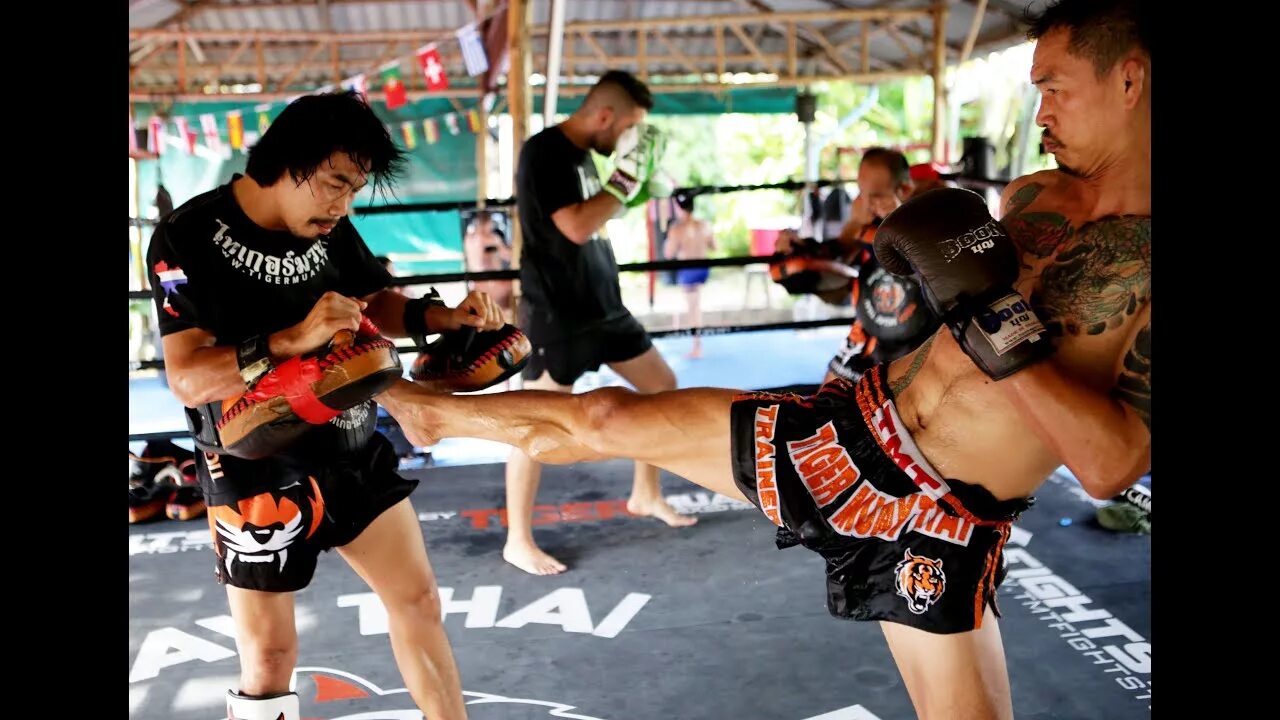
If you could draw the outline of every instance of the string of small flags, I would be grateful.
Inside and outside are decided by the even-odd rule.
[[[141,128],[131,113],[130,120],[130,152],[145,150],[149,153],[161,156],[167,147],[177,147],[192,155],[201,154],[201,147],[227,159],[233,151],[247,152],[266,131],[271,122],[273,105],[269,103],[218,113],[200,113],[197,118],[181,116],[166,119],[154,114]],[[398,132],[388,123],[386,128],[393,137],[398,134],[406,148],[413,149],[418,145],[417,131],[419,127],[427,144],[436,144],[441,136],[441,124],[450,135],[459,135],[464,127],[472,134],[481,131],[480,113],[476,108],[432,117],[400,122]],[[453,33],[460,45],[467,74],[472,77],[487,72],[489,65],[477,25],[473,22]],[[449,78],[439,55],[438,43],[433,42],[417,49],[414,54],[419,71],[423,73],[428,93],[449,89]],[[407,91],[401,75],[402,64],[409,56],[402,56],[380,67],[382,98],[388,111],[407,105]],[[341,89],[354,91],[369,99],[366,73],[359,73],[339,83]],[[333,91],[333,85],[325,85],[310,93],[303,93],[288,100],[285,104],[305,95]],[[172,128],[176,136],[171,141],[169,134]],[[226,129],[224,142],[223,125]]]

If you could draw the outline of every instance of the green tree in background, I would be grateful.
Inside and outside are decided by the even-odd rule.
[[[651,121],[667,133],[668,141],[662,167],[680,187],[767,184],[802,178],[804,130],[794,115],[764,115],[724,114],[684,116],[653,116]],[[795,194],[774,190],[749,191],[703,195],[697,202],[696,215],[712,223],[717,241],[716,256],[738,256],[750,254],[750,229],[773,224],[799,212]],[[633,213],[639,220],[639,230],[643,232],[643,213]]]

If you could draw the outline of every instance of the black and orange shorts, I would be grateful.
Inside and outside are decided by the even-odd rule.
[[[215,575],[219,583],[247,589],[271,592],[299,591],[310,584],[321,552],[344,546],[357,538],[377,517],[410,495],[419,482],[398,476],[398,458],[389,440],[376,432],[363,447],[339,455],[310,460],[284,456],[251,461],[209,453],[197,453],[198,473],[208,501],[208,518],[216,556]]]
[[[735,399],[731,412],[733,472],[737,486],[777,527],[778,548],[801,545],[823,556],[826,564],[826,599],[829,613],[843,619],[896,622],[941,635],[978,629],[987,605],[997,613],[996,591],[1004,577],[1003,548],[1014,520],[1033,503],[1033,498],[998,501],[984,487],[944,478],[933,469],[916,446],[899,417],[885,379],[886,365],[871,367],[856,385],[840,378],[823,385],[815,395],[744,393]]]

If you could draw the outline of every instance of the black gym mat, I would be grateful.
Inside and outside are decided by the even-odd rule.
[[[776,550],[771,525],[757,512],[664,473],[664,491],[678,507],[701,517],[696,527],[676,530],[624,513],[633,465],[620,461],[544,469],[536,535],[542,547],[570,565],[568,574],[533,577],[503,563],[503,465],[485,465],[415,470],[423,482],[413,496],[448,613],[446,619],[473,720],[544,718],[649,719],[886,720],[915,717],[878,625],[835,620],[824,609],[821,559],[802,548]],[[1045,485],[1008,545],[1010,577],[1001,590],[1002,623],[1017,718],[1123,719],[1150,716],[1150,537],[1108,533],[1093,522],[1094,506],[1069,477],[1055,476]],[[235,686],[239,668],[223,589],[215,584],[207,521],[137,525],[130,530],[130,716],[142,720],[213,720],[220,717],[225,689]],[[400,682],[377,600],[335,552],[322,557],[313,585],[297,595],[300,650],[297,684],[306,720],[416,720],[421,718]]]

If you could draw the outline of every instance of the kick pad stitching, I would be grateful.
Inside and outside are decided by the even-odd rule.
[[[393,343],[383,338],[379,338],[354,346],[348,346],[339,348],[328,353],[325,358],[318,359],[318,366],[322,372],[340,361],[346,361],[375,350],[393,346]],[[225,412],[216,426],[220,429],[228,422],[250,407],[261,401],[245,396]],[[334,355],[338,355],[338,359],[328,359]]]

